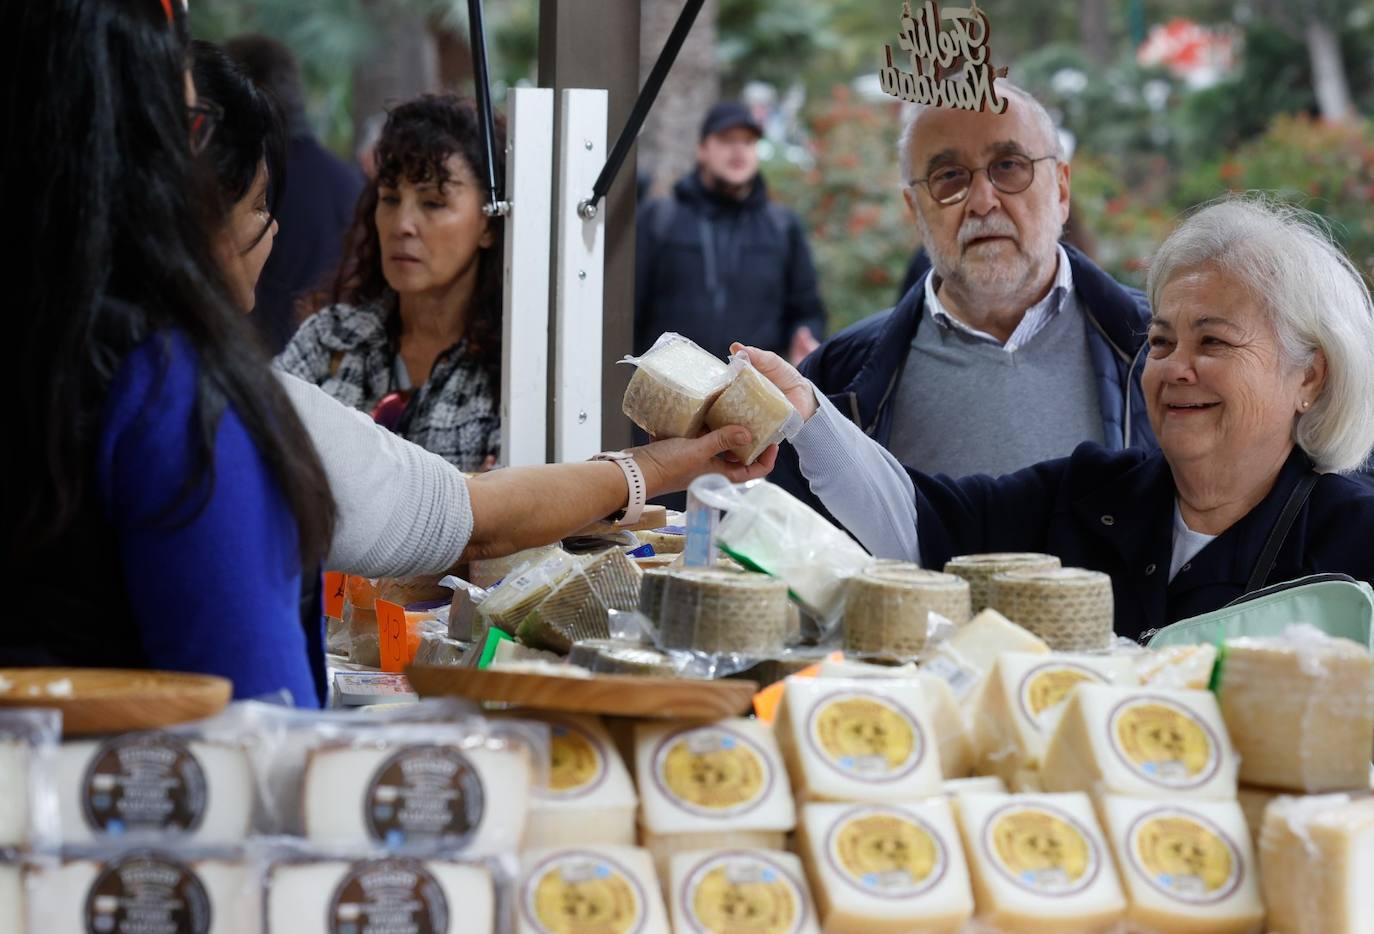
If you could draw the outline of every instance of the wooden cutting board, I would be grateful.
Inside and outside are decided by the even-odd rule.
[[[2,668],[0,674],[0,707],[37,707],[61,710],[63,717],[63,733],[69,736],[159,728],[211,716],[222,710],[231,700],[232,684],[225,678],[207,675],[153,671],[75,668]]]
[[[405,674],[420,696],[456,696],[476,701],[498,702],[540,709],[648,718],[713,719],[740,715],[749,710],[758,687],[756,682],[741,680],[708,681],[605,674],[582,678],[516,671],[429,666],[409,666]]]

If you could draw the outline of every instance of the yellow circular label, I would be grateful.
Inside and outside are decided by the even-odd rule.
[[[553,722],[551,726],[549,789],[554,795],[571,797],[590,790],[603,776],[605,766],[600,749],[594,739],[572,724]]]
[[[1084,682],[1103,682],[1104,678],[1089,669],[1059,665],[1034,669],[1022,680],[1021,701],[1024,715],[1038,728],[1042,727],[1041,717],[1048,710],[1063,702],[1073,687]]]
[[[1070,895],[1085,888],[1095,878],[1098,862],[1096,848],[1070,817],[1043,807],[1031,806],[1007,811],[989,821],[988,839],[991,859],[1016,884],[1036,894],[1051,895]]]
[[[704,727],[680,733],[660,747],[656,772],[665,792],[689,809],[717,817],[729,816],[749,809],[761,800],[771,784],[771,772],[761,753],[742,737],[724,728]]]
[[[1242,868],[1238,851],[1220,830],[1192,815],[1178,812],[1169,812],[1155,816],[1145,815],[1134,824],[1129,833],[1130,853],[1138,871],[1155,887],[1167,895],[1189,903],[1215,902],[1228,896],[1239,884]]]
[[[825,761],[849,776],[870,781],[892,780],[908,773],[918,764],[922,753],[922,738],[918,728],[906,712],[876,697],[851,695],[823,702],[813,711],[811,736]]]
[[[698,930],[712,934],[789,934],[796,929],[802,914],[802,902],[796,886],[778,867],[762,860],[743,856],[712,859],[693,873],[688,882],[685,901],[691,921]]]
[[[887,897],[909,897],[929,889],[938,882],[946,866],[945,848],[934,833],[920,823],[898,812],[884,811],[868,811],[850,819],[843,819],[831,833],[830,856],[841,874],[863,891]]]
[[[588,854],[562,859],[545,868],[537,877],[527,898],[527,909],[541,932],[548,934],[631,934],[641,927],[643,920],[643,903],[636,885],[614,864]]]
[[[1122,760],[1139,775],[1152,783],[1167,787],[1188,787],[1202,784],[1211,777],[1218,764],[1218,752],[1208,730],[1187,709],[1159,700],[1126,703],[1117,708],[1111,720],[1110,737],[1113,747]]]

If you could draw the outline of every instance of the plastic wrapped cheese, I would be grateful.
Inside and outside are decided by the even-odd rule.
[[[947,680],[959,701],[966,702],[972,698],[1000,654],[1010,652],[1049,653],[1049,647],[1043,640],[1007,619],[995,610],[985,609],[939,644],[921,666],[923,670]]]
[[[1135,929],[1161,934],[1262,934],[1265,913],[1250,834],[1237,802],[1132,798],[1106,795],[1100,805],[1103,827],[1112,845],[1128,899],[1127,919]]]
[[[422,860],[399,857],[376,857],[353,860],[293,858],[274,862],[266,870],[264,881],[265,903],[263,934],[342,934],[348,932],[412,931],[427,934],[497,934],[498,920],[495,886],[490,870],[486,866],[443,859]],[[248,926],[236,932],[257,930]]]
[[[944,572],[962,577],[969,582],[973,613],[980,613],[991,606],[991,581],[998,574],[1012,570],[1033,571],[1051,570],[1060,567],[1060,561],[1056,556],[1034,553],[980,553],[953,557],[944,567]]]
[[[978,919],[996,929],[1024,934],[1096,934],[1122,918],[1127,904],[1107,845],[1087,794],[1037,794],[1021,795],[960,794],[957,811],[975,895]]]
[[[662,582],[662,595],[659,613],[659,645],[666,649],[679,649],[711,654],[737,654],[759,657],[774,655],[782,651],[786,640],[788,598],[786,582],[765,574],[727,571],[713,568],[684,568],[668,572]]]
[[[249,835],[257,798],[256,781],[246,747],[239,744],[191,740],[166,731],[118,735],[102,741],[68,741],[59,749],[57,776],[63,842],[71,846],[107,837],[151,835],[202,845],[240,843]]]
[[[1208,644],[1171,646],[1142,653],[1136,658],[1137,675],[1141,684],[1155,687],[1200,690],[1209,689],[1212,672],[1217,658],[1216,646]]]
[[[1086,682],[1075,686],[1045,750],[1040,767],[1042,784],[1049,791],[1103,790],[1125,795],[1235,799],[1237,780],[1237,758],[1211,692],[1117,687]]]
[[[669,923],[651,859],[646,851],[632,846],[570,845],[530,852],[525,858],[518,894],[517,934],[600,934],[604,932],[641,932],[645,934],[669,934]]]
[[[938,749],[922,686],[915,679],[861,680],[788,678],[775,729],[798,801],[894,801],[940,794],[943,782]]]
[[[574,643],[568,657],[569,664],[596,673],[659,677],[677,677],[677,667],[672,657],[649,646],[614,640],[585,640]]]
[[[1337,794],[1305,797],[1282,797],[1275,800],[1266,812],[1260,843],[1263,896],[1268,909],[1268,928],[1276,934],[1368,934],[1374,926],[1374,797]]]
[[[54,768],[57,746],[61,733],[61,713],[52,709],[0,709],[0,790],[0,851],[48,846],[57,843],[60,829],[58,800],[51,775]]]
[[[519,551],[505,557],[475,559],[469,563],[469,581],[479,588],[490,588],[511,574],[522,568],[536,565],[563,550],[559,544],[552,544]]]
[[[501,584],[490,591],[478,606],[479,620],[514,636],[525,616],[545,599],[559,582],[571,572],[577,563],[573,556],[559,550],[536,564],[531,565],[504,579]],[[487,634],[485,628],[478,627],[473,633],[473,642],[482,642]]]
[[[609,637],[608,615],[611,610],[626,612],[637,609],[642,573],[619,548],[609,548],[594,554],[574,557],[572,570],[554,586],[546,597],[526,615],[517,628],[517,637],[525,644],[565,654],[574,642],[584,639],[604,639]]]
[[[534,789],[524,843],[524,849],[581,844],[634,845],[637,799],[632,780],[604,725],[594,716],[528,712],[520,716],[547,724],[551,730],[548,784]]]
[[[915,657],[924,649],[930,629],[930,614],[937,614],[960,626],[969,621],[970,615],[969,584],[958,576],[922,569],[918,565],[894,562],[877,564],[852,578],[848,587],[843,618],[843,648],[848,653],[903,659]]]
[[[918,802],[879,804],[809,804],[803,808],[798,841],[826,934],[952,934],[961,930],[973,913],[974,903],[962,845],[947,801],[941,798]]]
[[[821,934],[800,861],[794,854],[774,851],[727,849],[679,853],[672,858],[669,891],[674,930],[683,934]]]
[[[746,355],[741,353],[732,358],[732,367],[735,371],[729,384],[710,407],[705,416],[705,424],[710,430],[737,424],[748,429],[752,440],[748,445],[730,449],[743,464],[752,464],[769,445],[780,443],[791,428],[801,426],[798,413],[782,392],[750,364]]]
[[[1374,663],[1367,648],[1347,639],[1331,637],[1309,625],[1291,627],[1279,638],[1237,638],[1226,643],[1217,693],[1225,721],[1240,758],[1240,779],[1246,783],[1301,792],[1344,790],[1367,787],[1370,760],[1374,757]]]
[[[988,677],[972,719],[979,772],[1001,776],[1008,781],[1019,770],[1039,768],[1040,760],[1064,702],[1073,688],[1082,683],[1134,685],[1136,680],[1134,663],[1129,657],[1005,652],[998,659]]]
[[[622,361],[634,363],[636,370],[629,382],[623,398],[622,410],[627,417],[650,435],[657,438],[694,437],[702,431],[707,412],[729,382],[730,372],[726,364],[681,335],[669,332],[661,335],[643,356]]]
[[[652,546],[656,555],[672,555],[681,554],[684,550],[686,534],[685,526],[679,525],[671,525],[655,529],[640,531],[634,533],[641,544],[647,544]]]
[[[1113,637],[1114,604],[1111,578],[1104,573],[1077,568],[1060,568],[1040,571],[1012,570],[994,576],[991,586],[991,605],[1017,623],[1044,639],[1052,649],[1060,651],[1095,651],[1107,648]]]
[[[27,907],[23,885],[23,866],[17,862],[0,862],[0,934],[26,934],[28,925],[26,919]]]

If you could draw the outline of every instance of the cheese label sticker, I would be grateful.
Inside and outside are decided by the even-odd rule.
[[[1096,879],[1102,859],[1088,831],[1071,815],[1051,806],[1037,803],[1033,805],[1009,805],[995,811],[986,822],[982,843],[985,856],[1004,877],[1023,890],[1041,896],[1072,896],[1084,890]]]
[[[422,844],[456,849],[466,845],[474,834],[484,814],[485,794],[478,772],[462,752],[453,747],[427,745],[406,747],[388,757],[374,773],[364,799],[365,822],[373,838],[389,847]]]
[[[1055,662],[1035,666],[1026,673],[1021,680],[1017,693],[1022,714],[1037,730],[1043,730],[1045,725],[1041,715],[1064,702],[1073,687],[1084,682],[1106,683],[1106,679],[1099,673],[1087,667],[1061,662]]]
[[[1109,717],[1109,744],[1120,760],[1139,777],[1150,783],[1166,789],[1186,789],[1203,785],[1214,776],[1220,765],[1219,745],[1210,728],[1185,707],[1160,697],[1136,697],[1118,704]]]
[[[896,809],[860,807],[845,813],[832,826],[827,836],[825,851],[832,866],[847,883],[868,895],[885,898],[900,899],[921,895],[936,886],[946,873],[949,859],[947,850],[938,833],[914,815]]]
[[[781,866],[770,859],[752,854],[728,853],[708,858],[692,870],[684,884],[681,900],[685,915],[695,934],[793,934],[801,930],[809,912],[805,897],[799,883]]]
[[[575,724],[556,720],[550,721],[551,739],[548,796],[563,799],[585,796],[599,786],[605,776],[606,766],[603,753],[596,739]]]
[[[80,788],[80,804],[87,824],[93,831],[113,836],[142,832],[180,833],[197,830],[203,821],[208,801],[207,780],[203,767],[185,742],[174,736],[158,733],[144,733],[115,737],[100,745],[86,768]]]
[[[353,863],[330,897],[326,916],[328,934],[446,934],[450,929],[450,908],[441,885],[417,859],[383,858]]]
[[[653,774],[660,790],[682,808],[696,814],[717,818],[737,816],[755,808],[766,798],[774,782],[773,770],[764,752],[753,741],[730,729],[718,725],[686,729],[669,735],[658,746],[653,757]]]
[[[613,860],[596,853],[579,851],[564,851],[542,862],[527,877],[522,898],[524,914],[539,934],[637,934],[645,925],[645,896],[639,884],[627,870]]]
[[[1169,897],[1191,905],[1212,904],[1223,900],[1236,891],[1243,879],[1244,864],[1238,847],[1223,830],[1200,815],[1178,809],[1158,809],[1139,816],[1127,831],[1127,851],[1133,867],[1152,887]]]
[[[979,680],[978,672],[955,661],[947,656],[937,654],[921,667],[923,671],[936,675],[947,682],[959,700],[965,700]]]
[[[85,931],[100,934],[207,934],[212,925],[212,906],[205,886],[190,866],[166,855],[150,851],[128,853],[105,864],[88,890],[84,906]]]
[[[924,737],[914,717],[902,707],[889,699],[867,693],[847,692],[839,696],[826,698],[812,708],[806,735],[813,748],[825,763],[847,777],[866,782],[890,782],[909,775],[920,763],[925,751]]]

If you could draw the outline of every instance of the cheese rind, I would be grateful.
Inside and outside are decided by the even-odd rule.
[[[945,573],[958,575],[969,582],[971,590],[972,612],[980,613],[992,606],[991,598],[992,580],[997,574],[1013,570],[1037,571],[1054,569],[1060,567],[1060,559],[1051,555],[1032,553],[985,553],[957,556],[948,561],[943,569]]]
[[[893,562],[877,564],[851,579],[848,586],[842,625],[843,647],[847,653],[901,659],[914,658],[925,646],[930,629],[930,613],[938,614],[957,625],[965,624],[970,618],[968,582],[956,576],[924,569],[914,564]]]
[[[387,857],[348,861],[278,862],[268,867],[265,878],[265,934],[335,934],[343,930],[390,929],[424,931],[436,934],[493,934],[497,929],[496,901],[491,873],[483,866],[451,861]]]
[[[674,930],[680,934],[735,934],[744,930],[761,934],[820,934],[816,915],[799,858],[790,853],[762,850],[717,849],[676,854],[671,861],[670,901]]]
[[[1269,929],[1282,934],[1369,934],[1374,916],[1374,796],[1333,795],[1276,799],[1267,810],[1260,843],[1263,892],[1269,915]]]
[[[746,359],[729,384],[706,412],[704,421],[707,428],[717,429],[731,425],[740,425],[749,430],[751,438],[750,444],[730,449],[732,453],[745,465],[753,464],[767,447],[782,440],[784,427],[796,414],[796,410],[778,387],[759,373]]]
[[[691,341],[676,334],[668,333],[659,337],[649,351],[635,361],[636,370],[629,381],[622,402],[622,412],[649,435],[656,438],[693,437],[700,433],[708,410],[728,384],[729,374],[726,364]]]
[[[1107,791],[1119,794],[1152,797],[1171,795],[1193,798],[1235,799],[1237,762],[1215,698],[1210,692],[1135,688],[1084,683],[1075,687],[1045,750],[1039,773],[1046,791]]]
[[[1127,919],[1136,925],[1153,932],[1187,932],[1191,934],[1257,934],[1262,930],[1265,911],[1260,898],[1258,873],[1249,832],[1240,806],[1234,802],[1128,798],[1106,794],[1100,803],[1104,829],[1112,844],[1129,902]]]
[[[567,714],[527,713],[521,715],[549,724],[551,736],[548,786],[535,789],[530,802],[530,818],[526,826],[525,850],[558,846],[603,844],[632,846],[635,841],[636,794],[628,771],[603,724],[596,717]]]
[[[991,605],[1046,641],[1052,649],[1059,651],[1093,651],[1104,649],[1110,644],[1113,633],[1114,605],[1111,577],[1103,573],[1079,568],[1060,568],[1043,571],[1008,571],[994,577],[991,586]]]
[[[660,890],[648,852],[632,846],[572,846],[533,850],[525,858],[518,890],[518,934],[600,934],[604,932],[642,932],[646,934],[667,934],[669,925]]]
[[[780,653],[786,640],[788,595],[786,582],[764,574],[732,572],[713,568],[686,568],[672,571],[652,582],[651,588],[663,587],[659,604],[659,644],[662,648],[690,650],[709,654],[732,653],[761,657]]]

